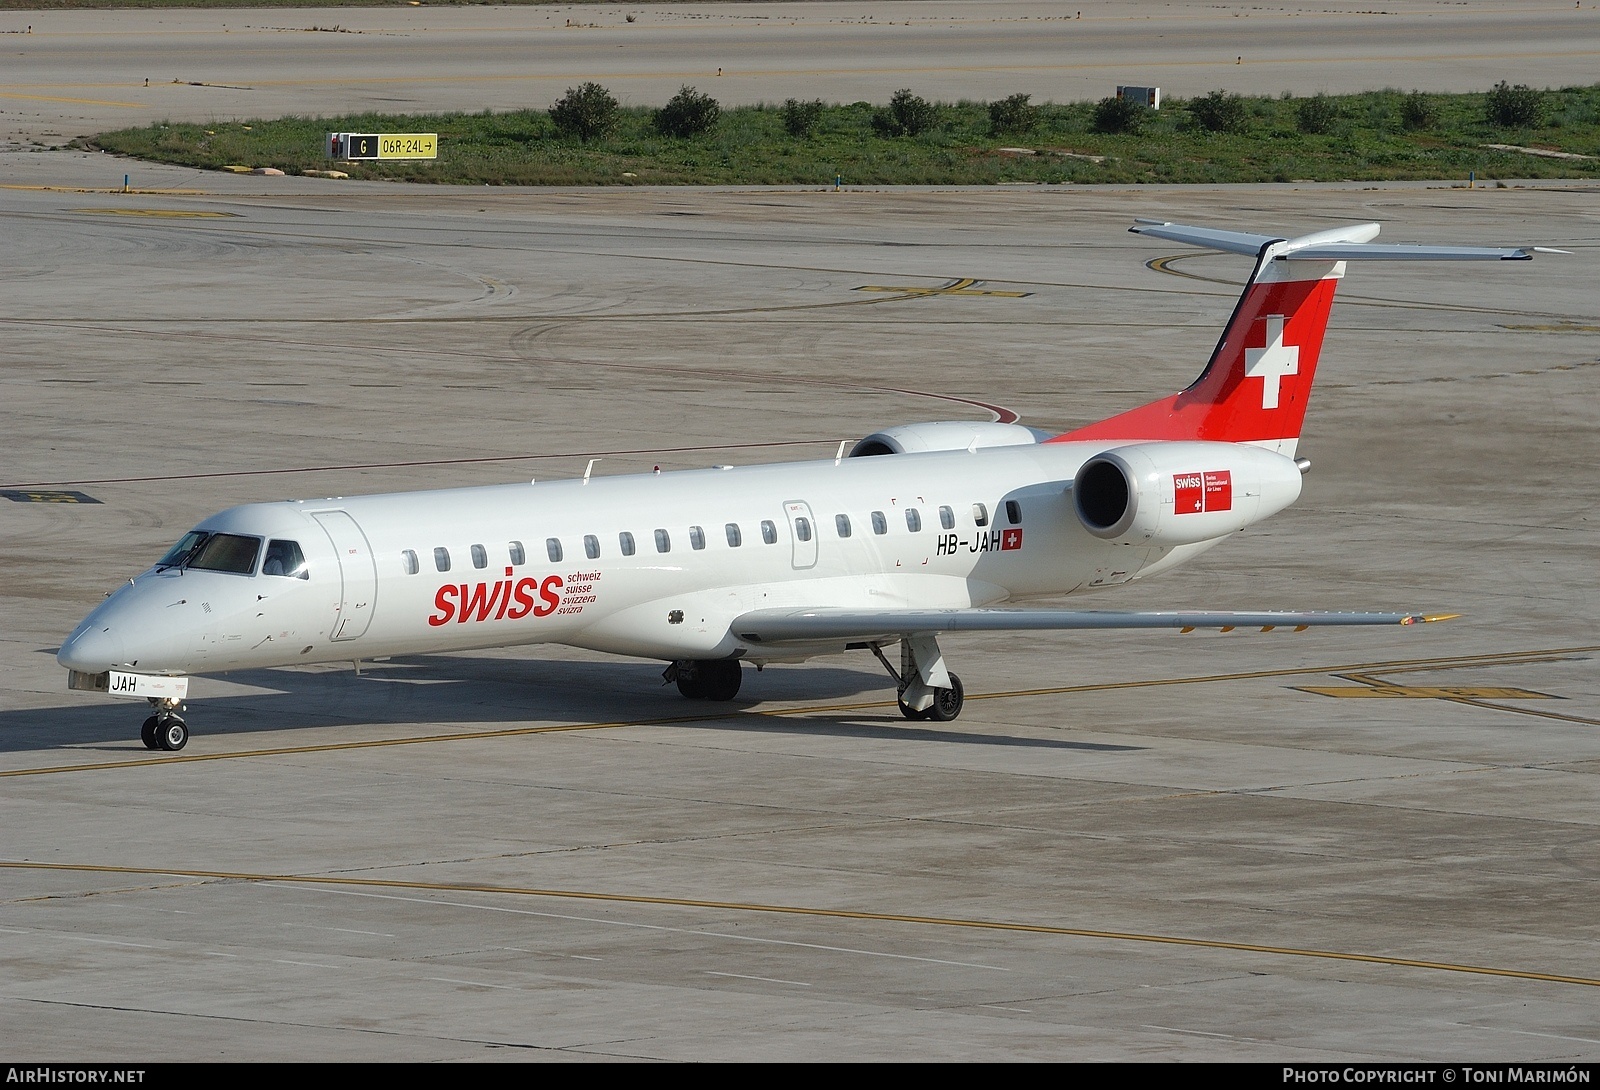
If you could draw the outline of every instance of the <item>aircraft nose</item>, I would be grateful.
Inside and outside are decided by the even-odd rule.
[[[99,673],[120,665],[125,661],[124,643],[120,636],[111,629],[101,625],[90,625],[82,628],[70,636],[58,651],[57,660],[60,665],[68,669],[88,673]]]

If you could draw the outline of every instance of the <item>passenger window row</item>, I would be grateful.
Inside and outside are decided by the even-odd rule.
[[[448,547],[439,546],[432,549],[435,570],[442,573],[452,570],[452,558]],[[474,543],[467,549],[473,569],[486,569],[489,564],[487,547]],[[513,540],[506,545],[510,566],[519,567],[526,563],[526,551],[522,542]],[[656,554],[670,553],[672,546],[670,530],[659,528],[652,532]],[[636,556],[637,542],[632,532],[623,531],[618,534],[618,550],[622,556]],[[802,542],[811,541],[814,532],[810,519],[798,515],[793,520],[796,537]],[[564,557],[563,543],[557,536],[545,540],[546,555],[551,563],[561,563]],[[707,539],[703,526],[693,525],[688,528],[689,547],[695,551],[704,551]],[[592,560],[601,558],[601,544],[597,534],[583,535],[584,556]],[[888,534],[888,519],[883,511],[875,510],[869,515],[872,534],[880,536]],[[744,542],[740,524],[730,522],[725,525],[725,538],[730,548],[740,548]],[[407,575],[418,575],[421,567],[417,551],[406,549],[400,555]],[[835,532],[840,539],[850,538],[854,532],[849,514],[834,515]],[[908,533],[921,533],[922,521],[919,508],[907,508],[904,516]],[[776,522],[764,519],[760,524],[762,542],[770,546],[778,542]],[[1005,503],[1006,518],[1011,525],[1019,525],[1023,519],[1019,501],[1011,500]],[[940,525],[947,531],[955,528],[955,516],[952,506],[941,506],[938,510]],[[974,523],[981,528],[989,523],[987,506],[976,502],[972,507]]]

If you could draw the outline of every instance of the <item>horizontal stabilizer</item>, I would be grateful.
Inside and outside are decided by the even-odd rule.
[[[1372,223],[1329,229],[1291,239],[1139,219],[1131,232],[1220,251],[1259,256],[1271,245],[1271,257],[1278,260],[1530,260],[1535,252],[1566,252],[1539,247],[1495,247],[1407,244],[1375,244],[1370,241],[1379,234],[1380,225]]]
[[[1444,246],[1413,244],[1337,244],[1293,249],[1282,257],[1309,260],[1531,260],[1534,248],[1504,248],[1461,246]]]
[[[1208,611],[1138,612],[1050,609],[894,609],[868,610],[779,608],[753,611],[737,618],[730,627],[735,636],[753,643],[894,637],[960,631],[1169,629],[1300,628],[1313,626],[1406,625],[1446,619],[1443,615],[1382,612],[1281,611]]]
[[[1155,221],[1140,220],[1129,231],[1195,246],[1254,256],[1259,255],[1265,246],[1285,240],[1279,237],[1221,230]]]

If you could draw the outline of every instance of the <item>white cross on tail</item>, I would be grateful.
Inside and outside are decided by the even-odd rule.
[[[1278,408],[1281,378],[1298,374],[1299,348],[1283,343],[1285,315],[1270,315],[1265,318],[1267,329],[1265,347],[1245,349],[1245,373],[1247,377],[1263,378],[1262,409]]]

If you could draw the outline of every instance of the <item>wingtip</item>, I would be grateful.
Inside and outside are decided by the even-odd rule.
[[[1459,619],[1463,615],[1456,613],[1436,613],[1438,614],[1414,615],[1408,615],[1399,623],[1404,624],[1432,623]]]

